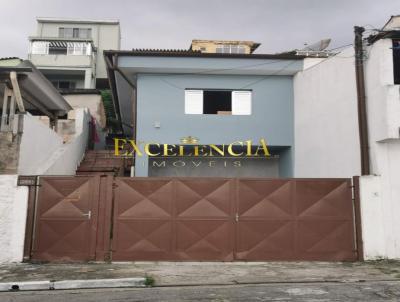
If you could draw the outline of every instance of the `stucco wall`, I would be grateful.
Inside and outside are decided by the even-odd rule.
[[[291,76],[248,76],[206,75],[149,75],[139,74],[137,81],[137,109],[140,113],[137,117],[137,141],[166,143],[171,144],[179,144],[181,138],[190,135],[199,138],[201,144],[229,144],[236,141],[244,141],[252,139],[256,146],[260,138],[265,138],[269,146],[293,146],[293,89]],[[213,89],[239,89],[246,85],[246,89],[252,89],[252,115],[188,115],[184,113],[185,88]],[[147,176],[147,157],[136,157],[136,176]],[[291,163],[283,173],[284,176],[291,176]],[[156,122],[160,124],[160,128],[155,127]],[[289,155],[288,160],[292,159]]]
[[[23,175],[35,175],[39,174],[40,166],[48,160],[56,150],[63,146],[63,138],[53,131],[43,123],[39,121],[37,117],[32,116],[29,114],[24,115],[23,128],[23,132],[21,140],[18,171],[18,174]]]
[[[106,126],[106,116],[102,98],[100,94],[63,94],[65,99],[74,109],[81,108],[88,108],[91,116],[95,118],[96,126],[96,131],[98,140],[95,144],[94,148],[98,150],[104,149],[106,142],[105,143],[107,133],[105,128]],[[69,118],[76,111],[70,111]]]
[[[75,118],[75,133],[68,143],[64,143],[62,137],[48,127],[36,117],[27,114],[24,119],[23,131],[21,140],[18,171],[19,175],[75,175],[76,169],[84,155],[88,141],[88,127],[90,116],[88,109],[84,108],[76,109]]]
[[[0,257],[0,263],[7,262],[18,262],[22,261],[25,232],[27,209],[28,191],[28,187],[17,187],[17,175],[0,175]]]
[[[106,124],[106,118],[104,106],[102,100],[101,94],[63,94],[63,96],[70,106],[75,109],[80,108],[88,108],[91,114],[96,120],[101,128],[105,128]]]
[[[358,127],[357,102],[354,62],[354,48],[348,48],[336,56],[327,59],[315,65],[309,64],[309,68],[297,74],[294,79],[295,144],[294,157],[294,177],[351,177],[360,173],[360,155]]]
[[[398,160],[393,170],[393,175],[389,176],[364,176],[360,177],[361,219],[362,225],[362,232],[364,252],[364,259],[369,260],[384,258],[400,259],[400,220],[397,218],[400,211],[399,195],[400,197],[400,178],[394,169],[400,169],[400,164]],[[396,152],[400,152],[400,144],[398,144]],[[391,152],[393,157],[395,152]]]
[[[394,85],[392,50],[392,42],[389,38],[378,41],[366,50],[368,56],[365,65],[368,125],[371,166],[371,174],[376,176],[361,177],[361,203],[363,231],[365,254],[367,259],[380,258],[400,258],[400,221],[398,217],[400,210],[400,142],[399,130],[400,126],[400,85]]]
[[[53,153],[39,168],[39,175],[75,175],[77,168],[84,156],[88,141],[90,115],[87,108],[76,109],[75,118],[75,135],[71,140]]]

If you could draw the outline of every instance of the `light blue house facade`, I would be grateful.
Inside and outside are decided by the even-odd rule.
[[[181,51],[111,51],[105,53],[117,111],[122,122],[125,134],[133,137],[138,145],[152,144],[149,148],[155,156],[149,156],[144,152],[135,155],[135,176],[204,176],[227,177],[293,177],[294,119],[293,75],[303,68],[303,58],[295,55],[243,55],[209,54]],[[208,145],[213,144],[227,151],[227,146],[233,143],[234,153],[226,152],[213,157],[200,155],[196,157],[179,154],[175,156],[164,156],[162,144],[176,145],[175,152],[181,146],[193,151],[193,145]],[[248,156],[248,145],[239,143],[251,140],[252,152],[259,148],[261,139],[266,141],[271,156]],[[187,138],[197,138],[195,143],[184,143]]]

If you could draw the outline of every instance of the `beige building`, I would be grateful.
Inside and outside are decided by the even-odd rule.
[[[222,53],[243,54],[251,54],[262,44],[251,41],[240,41],[218,40],[192,40],[191,47],[190,45],[190,50],[195,51],[199,51],[203,53]]]
[[[120,49],[120,26],[118,20],[89,20],[46,18],[38,18],[36,34],[28,38],[30,42],[29,58],[48,79],[59,89],[83,89],[104,88],[108,86],[107,76],[103,54],[103,50],[107,50],[111,49],[116,50]]]

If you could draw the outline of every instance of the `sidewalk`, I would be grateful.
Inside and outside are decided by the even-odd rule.
[[[47,280],[53,281],[68,280],[111,279],[146,277],[152,277],[155,281],[155,286],[215,285],[271,283],[338,282],[389,281],[400,281],[400,261],[377,261],[373,262],[344,263],[310,262],[231,262],[227,263],[219,262],[132,262],[107,264],[103,263],[75,264],[26,264],[28,263],[0,265],[0,282],[42,281]]]

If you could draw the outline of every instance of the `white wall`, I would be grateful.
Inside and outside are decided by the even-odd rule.
[[[25,115],[24,120],[23,132],[21,141],[18,174],[23,175],[75,175],[76,169],[80,163],[84,156],[86,148],[88,142],[90,114],[87,108],[76,109],[75,118],[75,133],[68,143],[64,143],[62,137],[48,127],[36,118],[28,114]]]
[[[24,244],[28,197],[28,187],[17,187],[17,175],[0,175],[0,254],[0,263],[7,262],[20,262],[23,258],[23,250]]]
[[[39,174],[40,165],[48,160],[54,152],[63,146],[63,138],[57,134],[43,123],[39,121],[37,117],[32,116],[28,113],[24,115],[23,126],[23,132],[21,140],[18,170],[18,174],[23,175],[34,175]]]
[[[84,156],[88,141],[90,115],[87,108],[76,109],[75,118],[75,134],[72,139],[57,150],[40,166],[38,175],[75,175],[76,170]]]
[[[335,57],[331,57],[319,62],[306,62],[307,69],[297,74],[294,79],[295,137],[294,177],[351,177],[360,173],[360,155],[357,110],[357,101],[354,62],[354,48],[347,48]]]
[[[365,255],[366,259],[382,258],[400,258],[400,138],[399,134],[400,124],[400,85],[394,85],[392,53],[392,42],[389,38],[377,41],[365,51],[368,55],[365,65],[365,72],[368,124],[371,167],[371,173],[375,176],[362,177],[360,181],[361,191],[361,204],[363,235]]]
[[[383,258],[387,258],[396,259],[400,258],[400,220],[398,216],[400,212],[400,199],[394,199],[395,196],[400,196],[400,178],[394,179],[392,177],[393,182],[388,181],[387,177],[370,175],[360,177],[361,220],[362,226],[362,235],[364,251],[364,259],[371,260]],[[400,153],[400,143],[397,148]],[[399,163],[395,168],[399,169]]]

